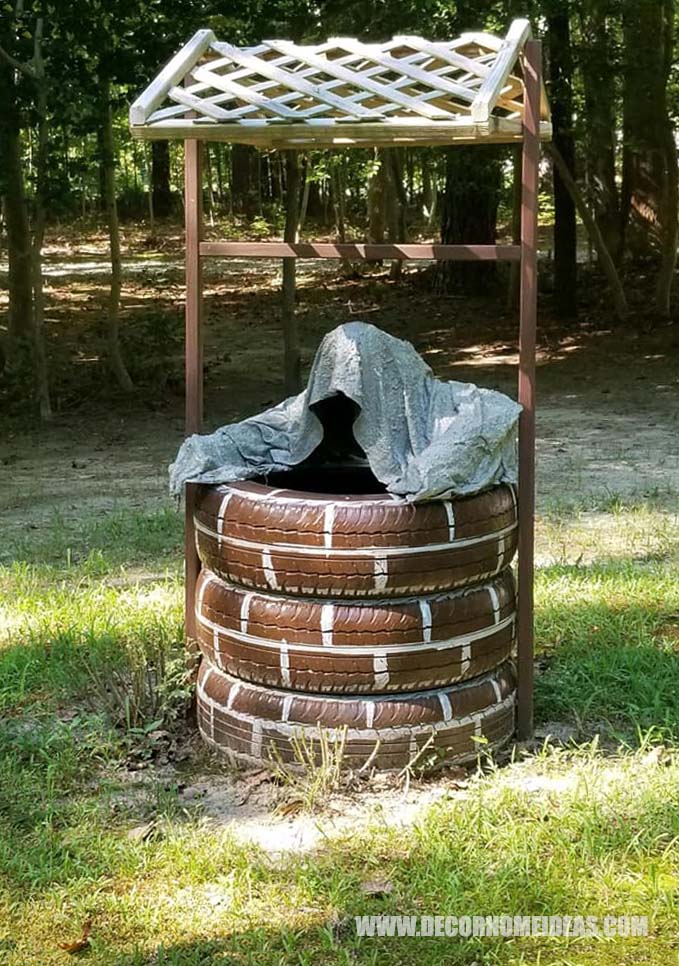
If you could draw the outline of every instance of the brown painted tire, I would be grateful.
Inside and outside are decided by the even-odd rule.
[[[285,594],[340,598],[355,597],[386,597],[436,593],[486,580],[506,568],[515,553],[517,532],[516,496],[513,487],[503,484],[476,496],[411,504],[387,494],[341,496],[276,488],[255,482],[200,487],[194,515],[198,552],[204,565],[228,581],[253,588]]]
[[[374,755],[371,765],[380,770],[401,769],[411,762],[426,742],[433,738],[431,747],[425,754],[435,754],[439,762],[462,762],[474,759],[481,748],[476,738],[485,737],[483,748],[496,748],[508,740],[514,731],[515,678],[512,666],[508,663],[491,673],[461,685],[403,696],[369,697],[307,695],[262,687],[237,680],[203,661],[200,670],[197,688],[198,723],[203,736],[208,743],[238,760],[246,762],[261,762],[276,758],[292,765],[296,764],[294,748],[290,740],[294,735],[319,752],[319,726],[330,742],[344,741],[342,767],[358,768]]]
[[[240,679],[272,687],[320,693],[390,693],[442,687],[483,674],[508,660],[514,642],[515,588],[511,569],[485,583],[460,591],[415,599],[405,598],[352,602],[278,596],[248,590],[226,582],[204,569],[198,580],[196,601],[197,637],[203,654],[213,665]]]

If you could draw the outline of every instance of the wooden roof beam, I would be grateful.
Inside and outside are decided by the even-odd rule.
[[[506,37],[499,48],[496,59],[485,78],[472,104],[471,111],[472,118],[475,122],[482,123],[487,121],[498,101],[513,68],[526,41],[531,38],[531,30],[529,20],[519,19],[512,22]]]
[[[177,52],[130,107],[129,122],[132,127],[145,124],[151,114],[162,102],[171,88],[180,83],[216,38],[212,30],[204,29],[197,31],[191,39]]]

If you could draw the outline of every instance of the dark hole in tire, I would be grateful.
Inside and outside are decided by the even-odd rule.
[[[377,479],[368,466],[359,464],[347,465],[327,463],[323,464],[305,463],[286,471],[271,473],[265,477],[257,478],[256,481],[271,486],[313,493],[346,495],[377,494],[386,492],[386,487]]]

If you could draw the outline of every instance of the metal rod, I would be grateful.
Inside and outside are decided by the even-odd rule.
[[[201,431],[203,415],[202,289],[202,279],[200,245],[202,233],[202,144],[195,140],[185,140],[185,237],[186,259],[185,344],[186,361],[185,382],[186,389],[185,408],[185,431],[187,436]],[[195,591],[200,565],[195,540],[193,514],[196,490],[195,483],[185,485],[185,639],[189,658],[197,652],[195,618]]]
[[[534,622],[534,547],[535,487],[535,364],[537,309],[537,228],[539,169],[539,121],[541,86],[541,43],[530,40],[525,45],[523,66],[525,107],[523,130],[521,228],[521,272],[518,399],[523,408],[519,422],[519,478],[518,501],[519,537],[517,631],[518,639],[517,654],[518,693],[517,734],[520,740],[531,738],[533,731]]]
[[[291,257],[331,259],[372,260],[391,259],[400,260],[520,261],[521,253],[520,245],[473,245],[403,244],[304,243],[290,244],[279,242],[203,242],[200,246],[200,255],[206,256],[265,258]]]

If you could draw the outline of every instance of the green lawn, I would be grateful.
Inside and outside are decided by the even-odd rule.
[[[176,784],[217,765],[198,751],[167,774],[146,780],[139,795],[129,796],[129,763],[152,756],[159,729],[173,733],[180,725],[186,699],[181,646],[181,516],[173,512],[119,513],[71,524],[60,521],[16,545],[2,547],[0,630],[0,965],[41,966],[70,960],[59,944],[77,939],[86,920],[92,920],[91,941],[81,960],[108,966],[159,966],[163,964],[474,964],[675,964],[679,962],[679,539],[676,500],[666,497],[634,505],[612,499],[598,505],[553,508],[540,519],[537,604],[541,667],[537,683],[537,721],[572,725],[578,741],[563,749],[551,744],[502,768],[488,768],[461,791],[452,790],[409,831],[387,829],[378,817],[313,854],[277,859],[236,842],[227,830],[205,823],[199,807],[185,806]],[[643,940],[357,938],[347,917],[376,913],[458,915],[648,914],[651,937]],[[387,878],[394,889],[384,897],[364,895],[359,885],[368,878]],[[143,841],[127,833],[150,818],[156,823]]]

